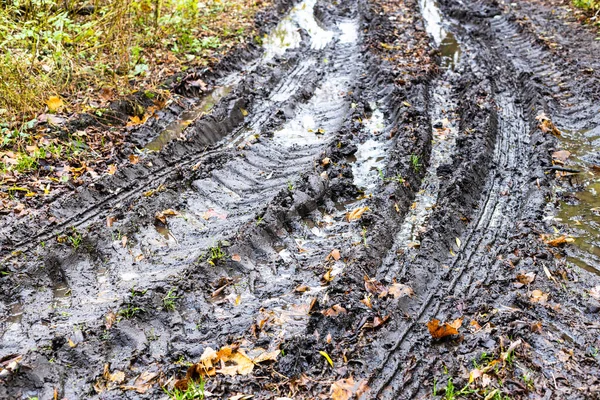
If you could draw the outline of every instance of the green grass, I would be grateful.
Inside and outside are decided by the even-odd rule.
[[[595,13],[600,11],[600,1],[598,0],[574,0],[572,1],[574,6],[583,10],[591,13]]]
[[[189,381],[187,389],[184,391],[178,389],[168,390],[163,388],[164,392],[173,400],[185,400],[200,399],[204,399],[204,382],[201,378],[199,382]]]
[[[414,171],[417,172],[419,171],[422,166],[421,161],[420,163],[420,158],[418,155],[412,154],[411,154],[410,158],[410,162]]]
[[[176,290],[172,288],[169,291],[162,299],[163,305],[163,309],[167,310],[168,311],[175,311],[176,307],[176,300],[180,298],[181,297],[177,296],[173,293]]]
[[[219,242],[216,246],[209,248],[207,255],[206,254],[206,259],[208,263],[214,266],[223,259],[225,258],[226,254],[222,249],[220,245],[220,243]]]

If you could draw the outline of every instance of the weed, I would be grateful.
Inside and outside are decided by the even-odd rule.
[[[530,374],[529,372],[524,372],[522,376],[522,378],[524,382],[529,390],[534,390],[534,384],[533,379]]]
[[[177,389],[169,390],[163,388],[164,392],[173,400],[185,400],[200,399],[204,399],[204,382],[201,377],[199,382],[195,382],[191,380],[188,381],[188,385],[186,390],[181,390]]]
[[[293,183],[291,181],[287,181],[287,185],[288,191],[292,192],[294,189]]]
[[[469,384],[459,390],[458,391],[454,385],[451,376],[447,382],[444,393],[444,400],[454,400],[458,398],[458,396],[463,396],[474,393],[476,391],[468,388]]]
[[[67,235],[67,238],[72,247],[76,250],[79,248],[82,242],[82,235],[77,231],[75,227],[72,227],[72,233],[69,235]]]
[[[420,163],[420,158],[418,155],[412,154],[411,154],[410,158],[410,162],[414,171],[417,172],[419,171],[422,166],[421,161]]]
[[[37,159],[33,157],[23,153],[19,155],[16,163],[13,168],[16,171],[20,173],[26,173],[35,170],[37,167]]]
[[[262,216],[258,216],[256,221],[256,225],[258,226],[262,224],[263,223],[264,223],[263,217]]]
[[[176,308],[175,305],[176,300],[180,298],[180,297],[173,294],[173,292],[176,290],[172,288],[169,291],[162,299],[163,304],[163,308],[168,311],[175,311]]]
[[[219,242],[216,246],[209,248],[208,252],[207,261],[210,264],[214,266],[226,256],[226,253],[221,249],[220,244]]]
[[[140,314],[145,311],[142,308],[134,306],[130,304],[129,303],[126,307],[119,310],[118,313],[119,316],[126,319],[130,319]]]
[[[396,182],[401,184],[405,182],[404,181],[403,177],[399,174],[396,175],[396,176],[384,179],[386,180],[384,181],[392,182]]]

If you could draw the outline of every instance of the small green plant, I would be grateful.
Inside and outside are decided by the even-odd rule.
[[[534,384],[533,379],[530,374],[529,372],[524,372],[522,378],[525,384],[529,390],[533,390],[534,388]]]
[[[184,390],[177,389],[169,390],[163,388],[164,392],[173,400],[185,400],[200,399],[204,399],[204,382],[201,378],[199,382],[188,381],[188,387]]]
[[[600,1],[598,0],[573,0],[573,5],[576,7],[588,12],[593,13],[600,11]]]
[[[287,187],[290,192],[292,192],[294,189],[293,183],[291,181],[287,181]]]
[[[263,223],[264,223],[263,217],[262,216],[258,216],[256,221],[256,225],[258,226],[262,224]]]
[[[422,166],[421,161],[420,163],[420,158],[418,155],[412,154],[411,154],[410,158],[410,162],[414,171],[417,172],[419,171]]]
[[[134,306],[135,305],[128,304],[126,307],[119,310],[118,313],[119,316],[125,319],[130,319],[140,314],[145,311],[142,308]]]
[[[76,250],[80,247],[82,240],[82,235],[77,231],[75,227],[73,227],[70,235],[67,235],[67,238],[72,247]]]
[[[208,263],[214,266],[226,256],[226,253],[221,249],[220,244],[219,242],[216,246],[209,248],[207,259]]]
[[[469,384],[459,390],[457,390],[453,383],[452,378],[450,377],[445,388],[444,395],[444,400],[454,400],[458,398],[458,396],[463,396],[474,393],[475,390],[468,388]]]
[[[396,176],[384,179],[386,180],[384,181],[391,182],[396,182],[401,184],[405,182],[404,181],[403,177],[399,174],[396,175]]]
[[[163,304],[163,308],[168,311],[175,311],[176,307],[175,306],[176,300],[180,298],[181,297],[177,296],[173,293],[176,290],[172,288],[169,291],[162,299]]]

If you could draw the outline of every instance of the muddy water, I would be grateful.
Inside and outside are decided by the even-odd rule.
[[[565,164],[565,167],[581,171],[580,173],[566,174],[562,177],[563,185],[556,190],[566,195],[564,200],[560,201],[560,207],[557,217],[561,222],[568,225],[575,240],[574,247],[567,247],[568,261],[584,269],[600,275],[600,170],[596,167],[600,167],[600,125],[599,127],[576,130],[563,129],[560,139],[561,147],[571,153]]]
[[[443,55],[442,66],[446,68],[446,72],[432,84],[432,99],[431,116],[433,137],[430,161],[420,190],[417,194],[403,224],[396,237],[396,253],[406,253],[420,246],[420,235],[425,231],[427,223],[438,200],[438,196],[441,183],[437,171],[440,166],[451,162],[458,133],[458,116],[455,111],[457,106],[453,100],[451,81],[454,69],[459,65],[461,52],[460,47],[453,34],[447,31],[444,27],[441,13],[434,1],[425,0],[420,3],[427,30]],[[413,163],[413,168],[425,168],[416,158]]]
[[[263,40],[263,46],[265,50],[264,60],[270,60],[276,56],[281,56],[289,49],[297,48],[300,44],[302,40],[300,33],[301,28],[311,36],[311,48],[319,50],[325,47],[333,38],[333,33],[322,28],[316,20],[314,16],[314,7],[317,0],[304,0],[292,9],[289,16],[281,21],[271,34],[267,35]]]
[[[349,160],[351,163],[354,180],[354,184],[360,189],[367,193],[373,190],[378,184],[382,183],[383,170],[385,163],[387,150],[389,146],[388,142],[383,134],[386,128],[386,123],[384,115],[381,109],[374,103],[369,104],[373,110],[371,117],[363,119],[363,124],[369,136],[366,141],[357,145],[357,151]]]
[[[453,33],[447,30],[444,26],[444,20],[436,0],[420,0],[420,5],[422,14],[425,21],[426,29],[432,38],[441,55],[441,68],[447,68],[454,69],[458,63],[461,53],[461,48],[456,38]]]

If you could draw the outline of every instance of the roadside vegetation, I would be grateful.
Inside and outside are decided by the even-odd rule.
[[[2,199],[19,194],[30,197],[50,194],[53,187],[70,181],[75,184],[83,173],[96,173],[95,169],[106,160],[124,140],[119,132],[96,132],[92,129],[59,132],[66,119],[82,112],[101,118],[112,102],[141,95],[152,110],[162,108],[171,95],[161,84],[176,74],[212,65],[234,45],[254,39],[254,19],[256,12],[270,2],[261,0],[86,0],[21,0],[1,2],[0,7],[0,181]],[[149,110],[136,110],[129,120],[112,122],[121,126],[142,123]]]

